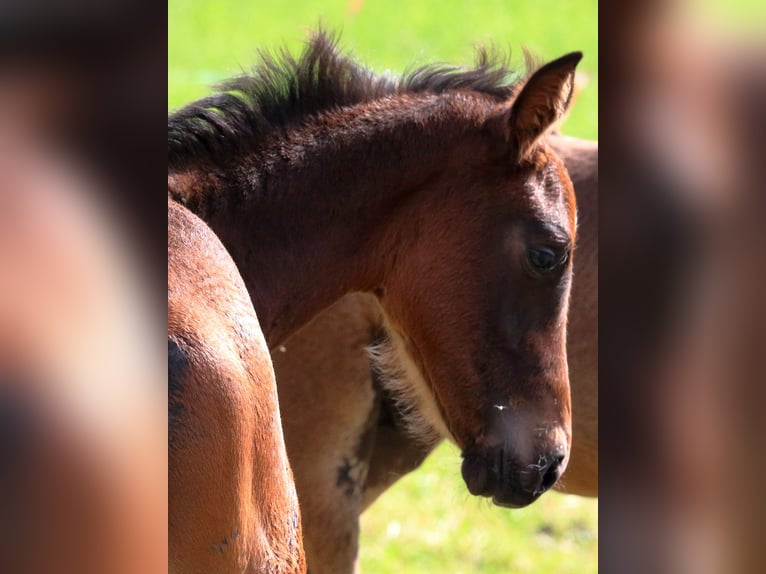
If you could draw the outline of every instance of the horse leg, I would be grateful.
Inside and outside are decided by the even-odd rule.
[[[304,533],[304,542],[309,574],[352,574],[357,571],[356,565],[359,548],[360,522],[363,488],[374,438],[374,426],[370,428],[359,430],[358,435],[348,434],[351,429],[346,429],[346,436],[334,442],[325,452],[324,464],[312,475],[316,478],[310,495],[306,496],[308,484],[303,481],[296,481],[301,504]],[[346,444],[352,440],[356,443],[352,448]],[[301,477],[305,479],[310,476],[305,473]]]
[[[380,415],[377,424],[375,445],[370,455],[369,468],[364,486],[362,500],[361,511],[365,510],[372,504],[389,488],[402,477],[418,468],[439,443],[426,444],[415,439],[398,423],[395,408],[388,396],[384,394],[381,403]]]
[[[301,509],[304,539],[308,567],[310,574],[350,574],[355,571],[359,536],[359,518],[362,508],[362,492],[373,447],[377,410],[377,394],[372,386],[369,361],[365,348],[371,342],[371,326],[377,322],[378,306],[369,304],[369,297],[356,295],[347,297],[317,317],[273,353],[288,454],[294,473]]]

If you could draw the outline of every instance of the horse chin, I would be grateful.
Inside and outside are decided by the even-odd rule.
[[[493,504],[500,507],[516,509],[525,507],[527,506],[539,498],[540,494],[536,494],[520,491],[511,491],[513,492],[496,494],[491,499]]]

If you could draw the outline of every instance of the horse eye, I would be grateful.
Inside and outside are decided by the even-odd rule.
[[[566,253],[562,256],[551,249],[547,247],[530,247],[527,252],[527,257],[529,264],[534,271],[546,273],[552,271],[561,264],[566,261],[567,257]]]

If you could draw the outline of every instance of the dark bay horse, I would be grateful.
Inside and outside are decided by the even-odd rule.
[[[373,293],[386,315],[386,334],[377,343],[378,370],[402,381],[399,391],[418,406],[423,429],[435,428],[463,451],[462,475],[470,492],[511,508],[528,505],[554,484],[567,466],[571,441],[571,415],[565,337],[576,222],[575,196],[563,163],[543,138],[568,108],[580,53],[569,54],[511,81],[508,67],[482,54],[474,70],[428,65],[397,80],[380,78],[338,53],[333,41],[320,32],[299,60],[264,56],[253,74],[228,81],[222,92],[189,105],[169,117],[169,352],[170,366],[169,529],[171,570],[215,572],[300,572],[300,522],[281,432],[272,367],[267,353],[344,294],[356,291]]]
[[[358,293],[346,296],[307,324],[273,354],[287,448],[301,507],[306,555],[311,574],[353,573],[358,553],[359,515],[399,478],[418,467],[438,443],[418,441],[409,435],[387,389],[383,388],[371,367],[366,348],[373,344],[386,319],[373,295]],[[598,143],[554,134],[546,140],[565,162],[578,199],[578,231],[568,326],[568,358],[572,403],[572,450],[566,472],[554,488],[566,493],[596,497],[598,490]]]

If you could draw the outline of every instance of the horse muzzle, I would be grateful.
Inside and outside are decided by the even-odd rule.
[[[496,447],[481,449],[473,449],[463,452],[462,475],[470,493],[479,496],[491,497],[494,504],[505,507],[516,508],[527,506],[556,483],[566,468],[567,456],[566,445],[561,445],[540,451],[535,459],[530,461],[523,461],[508,448]]]

